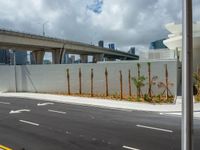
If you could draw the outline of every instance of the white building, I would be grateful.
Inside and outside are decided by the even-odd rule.
[[[140,51],[139,55],[139,59],[142,60],[165,60],[176,59],[177,57],[176,51],[171,50],[167,49],[159,49],[155,50],[151,50],[153,51],[148,50]]]
[[[163,44],[164,43],[170,50],[172,50],[178,51],[178,53],[180,61],[182,61],[182,24],[179,24],[171,23],[166,25],[166,29],[171,33],[168,35],[168,39],[164,40]],[[193,65],[193,69],[195,72],[199,64],[200,67],[200,22],[198,22],[193,24],[193,60],[194,58]]]

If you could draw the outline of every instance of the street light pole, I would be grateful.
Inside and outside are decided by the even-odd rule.
[[[43,24],[43,36],[45,36],[45,24],[46,24],[50,21],[45,21]]]
[[[193,87],[192,82],[193,62],[193,35],[192,37],[193,33],[192,12],[192,0],[183,0],[183,4],[182,15],[183,19],[182,24],[182,32],[183,38],[182,43],[183,51],[182,70],[183,68],[182,75],[182,82],[183,80],[182,89],[182,95],[183,99],[182,108],[182,150],[192,150],[193,146],[192,141],[194,140],[192,139],[193,133]]]

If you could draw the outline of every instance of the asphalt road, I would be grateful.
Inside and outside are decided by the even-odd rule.
[[[177,116],[160,115],[159,113],[132,111],[116,110],[92,107],[57,103],[47,103],[43,101],[27,99],[7,98],[0,97],[0,144],[11,148],[15,150],[177,150],[181,149],[181,118]],[[194,120],[194,150],[200,150],[200,120]]]

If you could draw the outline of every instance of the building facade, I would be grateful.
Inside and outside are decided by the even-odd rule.
[[[161,40],[157,40],[150,43],[150,45],[149,49],[152,50],[164,49],[168,48],[164,45],[163,41],[166,39],[159,39]]]
[[[14,64],[14,52],[15,54],[16,61],[15,59],[16,62],[16,65],[26,65],[27,63],[27,53],[26,51],[22,51],[18,50],[15,51],[3,49],[1,50],[0,51],[0,64],[10,64],[10,65]]]

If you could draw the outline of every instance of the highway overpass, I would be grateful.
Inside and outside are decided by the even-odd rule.
[[[111,59],[132,60],[136,60],[140,58],[136,55],[133,55],[128,53],[117,50],[107,49],[109,48],[103,48],[96,46],[79,42],[71,41],[63,39],[37,35],[19,32],[9,30],[1,29],[0,30],[0,48],[11,49],[16,49],[32,51],[32,53],[34,57],[37,64],[41,64],[43,63],[43,59],[45,52],[52,52],[52,60],[54,64],[61,64],[63,61],[64,55],[65,53],[74,54],[80,54],[81,62],[85,63],[86,61],[87,63],[87,58],[88,54],[93,56],[93,60],[94,62],[103,60],[103,58]]]

